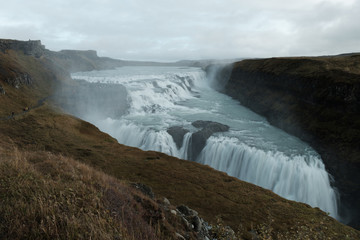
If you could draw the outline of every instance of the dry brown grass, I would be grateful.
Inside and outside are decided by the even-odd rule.
[[[0,52],[0,84],[4,89],[6,93],[5,95],[0,95],[0,119],[4,116],[9,115],[13,112],[17,113],[21,113],[24,107],[32,107],[36,105],[39,99],[52,95],[55,88],[61,82],[67,82],[70,78],[69,73],[58,67],[55,67],[50,59],[43,57],[39,58],[35,58],[31,56],[24,55],[23,53],[10,50],[5,53]],[[31,79],[31,84],[22,84],[16,89],[11,83],[17,78],[22,76],[24,74],[28,75]]]
[[[211,231],[213,237],[218,240],[244,240],[248,239],[255,240],[328,240],[335,239],[352,240],[359,239],[359,237],[353,234],[339,235],[335,233],[329,236],[321,227],[317,227],[313,225],[301,225],[301,223],[297,223],[289,229],[283,232],[278,232],[274,229],[273,225],[275,221],[270,214],[266,220],[265,218],[263,223],[252,227],[250,231],[247,231],[243,226],[239,226],[236,232],[231,229],[225,225],[221,218],[217,218],[216,224],[213,227]],[[320,222],[320,226],[324,224],[323,222]],[[325,217],[323,221],[326,221]]]
[[[360,74],[360,53],[349,56],[340,56],[318,57],[288,57],[276,58],[262,59],[246,60],[236,63],[235,67],[244,66],[251,71],[263,71],[269,73],[273,73],[277,75],[285,73],[291,75],[315,76],[325,75],[325,74],[329,75],[332,74],[328,71],[336,71],[343,72],[343,78],[333,79],[336,81],[343,81],[352,82],[352,80],[358,81],[354,78],[350,78],[344,73],[351,74]],[[329,78],[326,80],[329,81]]]
[[[2,143],[0,150],[0,239],[158,239],[162,234],[148,222],[153,217],[145,214],[149,211],[133,197],[135,196],[142,201],[150,201],[154,207],[156,204],[136,193],[125,184],[84,164],[75,161],[70,158],[42,151],[32,152],[22,151],[11,145]]]

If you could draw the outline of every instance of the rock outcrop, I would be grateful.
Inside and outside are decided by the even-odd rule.
[[[189,230],[194,231],[197,233],[197,239],[205,240],[207,239],[211,239],[212,237],[210,236],[209,229],[211,228],[208,223],[203,220],[198,214],[195,210],[191,209],[185,205],[181,205],[176,208],[178,215],[182,218],[182,222],[186,225]]]
[[[23,85],[31,85],[33,82],[32,77],[27,73],[15,73],[15,76],[6,78],[5,81],[7,83],[12,86],[16,88],[20,88],[22,84]]]
[[[360,185],[357,174],[360,170],[360,150],[358,146],[360,139],[360,54],[350,54],[343,56],[308,58],[282,58],[246,60],[234,64],[233,69],[223,91],[254,111],[266,117],[270,123],[307,142],[320,153],[328,171],[335,179],[335,187],[340,191],[341,201],[341,212],[345,220],[350,213],[352,219],[349,225],[360,228]],[[218,80],[228,77],[218,74]]]
[[[45,46],[41,44],[41,40],[36,40],[22,41],[6,39],[0,39],[0,51],[4,53],[8,50],[22,51],[25,55],[30,55],[38,58],[44,54],[45,50]]]
[[[192,122],[192,125],[201,130],[195,131],[197,132],[192,133],[189,144],[187,155],[189,160],[196,161],[197,158],[206,144],[207,139],[215,133],[221,132],[225,132],[229,130],[229,126],[220,123],[209,121],[205,121],[199,120]],[[180,126],[172,126],[167,131],[172,137],[178,149],[182,147],[185,134],[190,131]]]
[[[190,142],[190,145],[188,155],[189,159],[195,161],[202,150],[205,147],[207,139],[215,133],[220,132],[225,132],[229,130],[229,126],[220,123],[208,121],[203,121],[199,120],[192,123],[193,126],[197,128],[201,128],[202,129],[192,134]]]
[[[189,132],[190,131],[179,126],[171,126],[167,131],[172,137],[178,149],[180,149],[182,147],[183,141],[185,134]]]
[[[131,183],[130,186],[131,186],[135,189],[136,189],[141,192],[148,197],[152,199],[155,199],[155,194],[153,193],[152,188],[142,183]]]

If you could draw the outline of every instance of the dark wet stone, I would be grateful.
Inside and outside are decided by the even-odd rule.
[[[200,120],[192,123],[193,126],[197,128],[202,128],[200,131],[196,132],[192,135],[190,143],[191,145],[188,151],[190,151],[188,153],[189,159],[195,161],[202,150],[205,147],[207,139],[215,133],[220,132],[225,132],[229,130],[229,126],[220,123],[209,121],[204,121]]]
[[[174,141],[175,142],[178,149],[180,149],[182,147],[183,141],[185,134],[189,132],[189,131],[179,126],[172,126],[174,127],[170,127],[167,131],[172,137]]]

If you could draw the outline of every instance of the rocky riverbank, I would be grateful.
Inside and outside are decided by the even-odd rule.
[[[218,81],[225,83],[221,90],[235,99],[239,100],[241,104],[266,117],[270,123],[307,142],[319,152],[325,164],[328,171],[335,179],[334,185],[340,191],[341,205],[341,211],[344,221],[355,227],[360,228],[360,185],[358,175],[360,168],[360,150],[359,146],[360,140],[360,54],[348,54],[339,56],[325,57],[281,58],[246,60],[234,64],[229,72],[229,66],[216,72],[215,77]],[[211,73],[211,65],[206,72]]]

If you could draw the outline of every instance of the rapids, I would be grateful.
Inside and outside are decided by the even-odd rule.
[[[199,68],[161,67],[125,67],[114,70],[99,71],[76,73],[72,75],[73,79],[85,80],[90,82],[113,83],[124,85],[127,93],[126,99],[128,108],[125,114],[116,119],[105,116],[96,116],[90,113],[80,117],[94,124],[117,139],[119,143],[147,150],[154,150],[184,159],[188,159],[189,149],[192,134],[199,130],[190,124],[197,120],[211,121],[221,123],[230,127],[230,131],[213,134],[207,141],[205,146],[195,161],[205,164],[243,180],[271,190],[279,195],[288,199],[306,203],[314,207],[318,207],[338,219],[338,198],[336,190],[331,187],[331,177],[326,171],[320,156],[307,144],[275,127],[271,126],[264,118],[256,114],[229,97],[216,91],[210,87],[210,80],[206,78],[205,73]],[[179,149],[167,129],[173,126],[180,126],[188,131],[184,136],[182,145]]]

